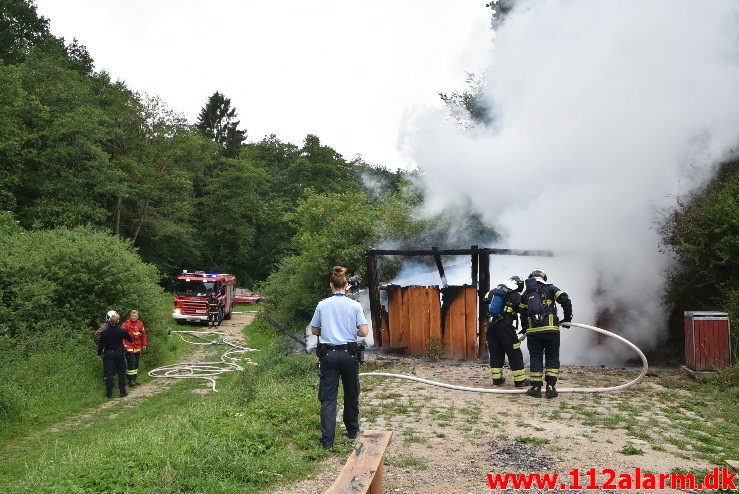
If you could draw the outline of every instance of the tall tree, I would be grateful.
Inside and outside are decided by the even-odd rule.
[[[34,2],[23,0],[1,0],[0,5],[0,56],[6,64],[13,64],[23,60],[33,46],[51,37],[48,26],[48,20],[43,17],[38,16]]]
[[[236,109],[231,107],[231,102],[230,98],[226,98],[222,93],[216,92],[210,96],[205,106],[201,109],[196,126],[199,131],[219,144],[221,148],[221,154],[226,157],[237,157],[240,151],[246,137],[246,130],[239,130],[238,128],[240,121],[236,119],[237,115]]]

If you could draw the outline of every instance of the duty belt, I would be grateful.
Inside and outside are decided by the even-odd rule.
[[[341,350],[348,349],[349,344],[335,345],[325,344],[325,345],[328,349],[337,350]]]

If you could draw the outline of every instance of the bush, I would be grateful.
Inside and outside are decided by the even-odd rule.
[[[714,180],[703,190],[688,200],[680,203],[677,209],[664,218],[660,230],[664,249],[672,254],[679,264],[668,273],[668,282],[667,301],[675,304],[678,311],[675,332],[680,340],[682,310],[720,310],[728,312],[732,319],[732,325],[736,328],[739,323],[739,256],[739,160],[733,160],[723,164]],[[733,345],[735,354],[739,349],[739,332],[733,331]]]
[[[144,264],[129,243],[115,236],[87,228],[62,229],[27,232],[0,237],[0,246],[6,254],[0,261],[0,300],[0,335],[7,335],[20,340],[61,328],[72,332],[71,337],[79,336],[91,337],[93,330],[102,323],[106,310],[115,309],[124,317],[132,309],[137,308],[144,318],[160,318],[162,290],[158,285],[159,275],[154,265]]]
[[[103,322],[106,310],[115,309],[125,318],[131,309],[138,308],[152,338],[144,365],[153,365],[172,350],[156,338],[169,315],[169,299],[158,285],[159,275],[154,266],[143,263],[129,243],[115,236],[88,228],[62,229],[29,232],[12,227],[12,221],[0,217],[0,223],[11,227],[0,229],[0,248],[5,254],[0,260],[0,351],[3,358],[0,377],[0,437],[17,433],[19,424],[36,425],[58,419],[67,414],[98,402],[102,396],[102,373],[92,337],[93,331]]]

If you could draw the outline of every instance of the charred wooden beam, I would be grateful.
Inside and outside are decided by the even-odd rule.
[[[382,256],[433,256],[438,255],[442,256],[465,255],[471,255],[476,251],[481,254],[494,255],[529,256],[554,257],[555,252],[547,250],[527,250],[513,249],[491,248],[480,248],[475,251],[474,249],[441,249],[435,250],[431,249],[419,250],[383,249],[371,249],[367,251],[367,255]]]
[[[372,323],[374,344],[377,347],[382,346],[381,329],[382,321],[379,286],[379,278],[377,270],[377,257],[368,251],[367,254],[367,267],[368,287],[370,307],[370,311]]]
[[[436,264],[442,283],[443,288],[448,286],[448,285],[443,266],[440,253],[434,253],[434,257]],[[438,248],[434,247],[433,246],[432,251],[434,252],[438,252]]]
[[[479,329],[478,352],[478,358],[483,358],[483,352],[486,348],[487,320],[487,305],[485,301],[485,296],[490,288],[490,259],[489,254],[482,252],[478,255],[479,269],[478,304],[478,314],[479,318],[478,325]]]

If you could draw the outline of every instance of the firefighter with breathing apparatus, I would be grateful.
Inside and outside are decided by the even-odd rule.
[[[558,377],[560,365],[559,355],[560,345],[560,336],[559,327],[572,321],[572,303],[568,295],[554,285],[547,282],[547,275],[542,269],[534,269],[525,282],[525,288],[520,306],[522,320],[526,319],[527,346],[530,358],[530,375],[531,387],[525,394],[538,398],[542,396],[541,388],[543,384],[542,376],[546,382],[545,398],[555,398],[558,394],[555,387]],[[556,303],[562,306],[564,313],[563,320],[558,318]]]
[[[513,276],[509,279],[500,281],[495,288],[488,293],[485,298],[490,300],[488,314],[487,341],[490,358],[490,370],[494,385],[502,385],[505,380],[502,373],[504,361],[507,355],[515,387],[523,387],[528,385],[524,364],[524,360],[516,330],[518,326],[518,315],[521,309],[521,293],[525,285],[519,276]]]

